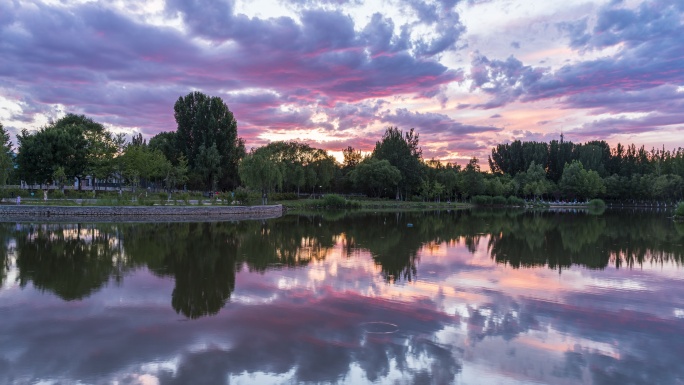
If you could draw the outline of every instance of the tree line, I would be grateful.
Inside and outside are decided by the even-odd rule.
[[[273,192],[297,194],[354,193],[375,197],[425,201],[466,200],[479,195],[541,199],[585,200],[597,197],[614,200],[681,201],[684,190],[684,149],[670,150],[618,145],[613,148],[604,141],[591,141],[580,145],[564,140],[563,136],[550,142],[520,141],[496,145],[488,159],[490,172],[482,172],[478,158],[472,158],[465,166],[423,158],[417,130],[405,132],[396,127],[388,127],[371,152],[365,155],[351,146],[343,150],[343,160],[340,164],[327,151],[294,141],[279,141],[246,151],[244,141],[238,137],[236,119],[221,98],[194,92],[178,99],[173,107],[177,130],[157,134],[147,142],[139,133],[128,142],[122,134],[114,134],[87,116],[70,114],[33,132],[23,130],[17,137],[16,153],[7,132],[0,123],[0,185],[20,179],[30,184],[63,186],[91,175],[101,181],[122,180],[133,188],[153,186],[170,190],[181,188],[209,191],[233,191],[237,188],[246,187],[265,196]]]

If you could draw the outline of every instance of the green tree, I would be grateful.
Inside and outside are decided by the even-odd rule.
[[[166,186],[170,194],[172,189],[176,188],[183,185],[187,182],[188,178],[188,164],[187,160],[184,155],[180,155],[176,161],[176,165],[167,168],[167,175],[165,179]]]
[[[438,171],[435,178],[444,188],[444,194],[450,199],[455,199],[457,194],[458,186],[458,176],[459,166],[453,167],[449,163],[446,168]]]
[[[249,187],[261,192],[263,197],[262,203],[267,204],[267,194],[282,185],[283,177],[282,168],[274,158],[272,153],[259,149],[251,151],[240,163],[239,170],[241,180]]]
[[[483,174],[481,173],[477,158],[473,157],[462,171],[460,181],[460,189],[463,196],[465,198],[483,194],[486,188]]]
[[[216,191],[219,185],[220,179],[224,170],[221,166],[221,156],[215,143],[209,147],[205,147],[204,144],[200,145],[198,153],[195,162],[195,170],[203,182],[205,186],[210,186],[211,191]]]
[[[151,150],[148,146],[136,145],[131,143],[125,147],[123,154],[118,159],[122,176],[133,186],[134,190],[140,186],[141,181],[150,182],[157,180],[161,180],[167,177],[172,167],[170,162],[166,158],[159,150]]]
[[[13,170],[13,166],[14,164],[13,159],[12,148],[12,144],[9,133],[5,130],[2,124],[0,122],[0,186],[4,186],[7,182]]]
[[[191,172],[191,182],[198,187],[210,188],[231,189],[239,185],[238,166],[240,160],[245,154],[244,143],[237,133],[237,122],[233,115],[221,98],[217,97],[210,97],[200,92],[193,92],[184,97],[180,97],[174,106],[174,116],[177,123],[177,128],[175,140],[178,153],[186,156]],[[174,155],[169,152],[168,156]]]
[[[522,187],[522,191],[525,196],[532,196],[535,200],[550,192],[552,187],[552,183],[546,179],[546,173],[541,164],[537,164],[533,161],[528,168],[526,172],[520,173],[516,178]]]
[[[422,150],[419,146],[419,134],[412,129],[408,132],[404,133],[396,127],[388,127],[385,132],[381,141],[377,142],[372,154],[373,157],[379,160],[386,160],[400,171],[401,175],[401,181],[396,190],[396,199],[402,199],[402,190],[405,199],[418,189],[423,178]]]
[[[565,196],[570,198],[591,199],[605,192],[605,187],[602,180],[596,171],[589,171],[585,170],[581,162],[577,161],[565,165],[563,173],[558,185]]]
[[[17,160],[20,176],[28,182],[43,183],[50,181],[54,171],[63,166],[67,178],[75,178],[79,180],[79,190],[82,186],[82,178],[91,173],[107,168],[113,160],[111,154],[116,152],[117,139],[100,124],[82,115],[69,114],[33,133],[23,130],[18,137],[19,149]]]
[[[66,175],[63,167],[61,166],[54,171],[52,175],[52,179],[53,183],[57,186],[64,192],[64,190],[66,179]]]
[[[149,148],[153,150],[157,150],[161,151],[170,162],[175,166],[178,160],[182,154],[178,151],[177,144],[177,132],[161,132],[154,136],[150,139],[148,144]],[[187,162],[187,157],[185,157],[185,158]]]
[[[363,190],[370,191],[373,196],[380,197],[385,190],[394,191],[401,180],[401,173],[398,168],[394,167],[386,160],[380,160],[371,157],[366,159],[357,165],[357,166],[352,172],[350,176],[356,187]]]

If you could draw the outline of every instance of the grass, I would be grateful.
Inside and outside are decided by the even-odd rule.
[[[317,210],[327,208],[353,208],[361,210],[389,210],[393,211],[400,210],[419,210],[452,209],[472,207],[471,205],[462,203],[432,202],[421,202],[405,201],[368,199],[360,200],[348,200],[346,206],[342,207],[326,204],[326,198],[322,199],[311,199],[289,200],[275,202],[283,205],[289,211],[293,211],[297,212],[311,210]]]

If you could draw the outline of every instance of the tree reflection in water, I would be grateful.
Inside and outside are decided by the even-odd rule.
[[[68,301],[89,296],[111,280],[118,283],[129,270],[145,267],[158,276],[174,277],[175,281],[171,304],[177,312],[191,318],[214,314],[224,307],[235,287],[236,272],[243,268],[256,272],[309,265],[311,261],[324,260],[338,243],[348,257],[365,250],[379,267],[383,279],[389,283],[416,280],[421,250],[445,243],[463,243],[473,253],[484,239],[493,260],[516,268],[542,266],[560,270],[575,265],[598,269],[609,267],[632,267],[647,263],[684,263],[683,229],[659,213],[630,211],[610,212],[597,216],[584,213],[481,211],[399,213],[346,213],[295,215],[264,221],[181,223],[73,224],[0,224],[0,284],[5,279],[10,268],[9,245],[15,244],[17,278],[22,287],[31,282],[38,289],[51,292]]]

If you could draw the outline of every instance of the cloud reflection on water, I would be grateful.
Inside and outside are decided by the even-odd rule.
[[[138,383],[155,380],[162,384],[209,383],[272,381],[359,383],[481,383],[501,381],[561,384],[676,383],[684,378],[684,370],[677,362],[684,354],[684,322],[675,311],[684,308],[680,255],[674,248],[683,237],[658,217],[641,218],[660,238],[628,246],[621,242],[655,237],[638,226],[618,232],[613,228],[623,217],[608,215],[599,219],[609,226],[580,245],[553,249],[564,255],[553,256],[543,240],[570,230],[560,222],[569,218],[553,215],[540,218],[443,215],[438,219],[405,214],[328,222],[323,227],[306,217],[259,223],[177,225],[113,225],[121,235],[123,266],[114,264],[108,253],[100,260],[93,254],[81,263],[115,272],[81,297],[63,297],[46,274],[38,287],[32,280],[41,267],[16,273],[28,283],[0,290],[0,383],[19,383],[39,380]],[[530,220],[545,231],[531,234],[529,258],[514,266],[492,253],[494,241],[520,236],[517,227]],[[610,263],[610,243],[620,250],[633,250],[644,269],[615,268],[613,263],[594,270],[594,262]],[[398,332],[385,335],[365,332],[364,323],[381,321],[398,325]],[[585,265],[580,253],[591,247],[604,250]],[[186,312],[170,298],[181,294],[196,311]],[[21,241],[17,242],[17,268],[26,269]],[[595,218],[571,217],[574,229]],[[380,231],[393,235],[375,244],[373,239]],[[662,262],[660,269],[650,267],[649,255]],[[9,238],[22,238],[13,224]],[[173,237],[184,237],[180,243],[164,245]],[[83,240],[86,249],[103,243]],[[411,280],[396,271],[411,270]],[[218,307],[207,298],[221,298]],[[404,224],[409,220],[416,225],[409,230]],[[257,259],[244,257],[258,251]]]

